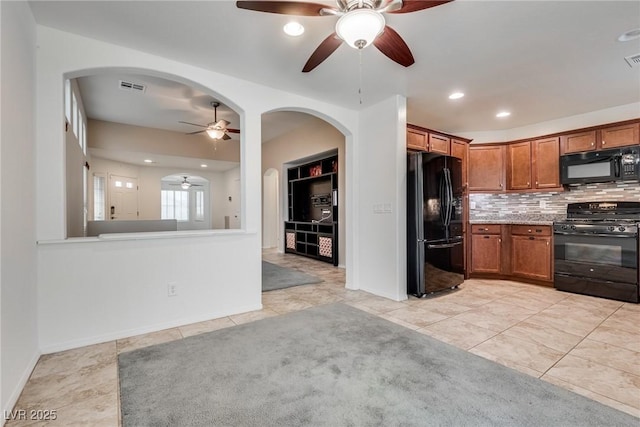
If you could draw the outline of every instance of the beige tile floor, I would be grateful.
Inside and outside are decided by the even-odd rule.
[[[8,427],[46,425],[75,426],[120,426],[118,387],[117,353],[165,342],[332,302],[340,301],[506,366],[565,388],[640,418],[640,305],[559,292],[549,288],[509,281],[481,280],[467,280],[458,290],[423,299],[412,298],[403,302],[396,302],[361,291],[352,291],[344,288],[345,279],[344,270],[310,259],[264,251],[265,260],[321,276],[325,282],[263,293],[263,310],[203,322],[149,334],[42,356],[16,405],[15,410],[56,410],[57,418],[55,422],[8,421]]]

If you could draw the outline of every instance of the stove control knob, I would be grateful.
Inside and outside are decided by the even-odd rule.
[[[608,229],[610,231],[614,231],[615,229],[615,227],[613,226],[609,226]]]
[[[617,229],[621,232],[623,232],[627,229],[623,226],[621,226]]]
[[[576,230],[576,226],[575,225],[571,225],[571,230],[575,231]]]

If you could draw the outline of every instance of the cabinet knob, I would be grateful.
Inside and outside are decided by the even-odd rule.
[[[527,231],[530,233],[532,233],[532,230],[530,229]]]
[[[603,140],[602,143],[603,146],[607,143]]]
[[[503,184],[501,183],[499,183],[499,187],[502,188],[503,186]]]
[[[549,240],[548,242],[547,240],[546,245],[549,246],[550,244]]]
[[[538,186],[538,181],[537,182],[536,180],[535,185]]]
[[[501,243],[501,238],[500,239],[499,237],[498,242]]]
[[[593,142],[592,141],[591,146],[594,146],[596,144]]]
[[[530,184],[530,182],[527,182],[527,186],[531,185]]]

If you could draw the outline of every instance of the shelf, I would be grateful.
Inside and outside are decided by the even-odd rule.
[[[285,252],[306,256],[338,265],[337,243],[338,193],[338,156],[334,154],[327,157],[287,169],[287,203],[288,221],[285,221]],[[318,222],[321,220],[328,220],[331,222]]]
[[[331,177],[336,175],[336,173],[335,172],[331,172],[329,173],[325,173],[320,175],[303,177],[302,178],[290,179],[289,182],[292,183],[296,182],[305,181],[323,178],[331,178]]]

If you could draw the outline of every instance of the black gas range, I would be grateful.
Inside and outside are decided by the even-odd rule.
[[[638,269],[639,259],[638,226],[640,222],[640,202],[587,202],[569,204],[567,208],[567,220],[554,222],[554,279],[555,287],[560,290],[607,298],[631,302],[639,302],[639,274]]]

